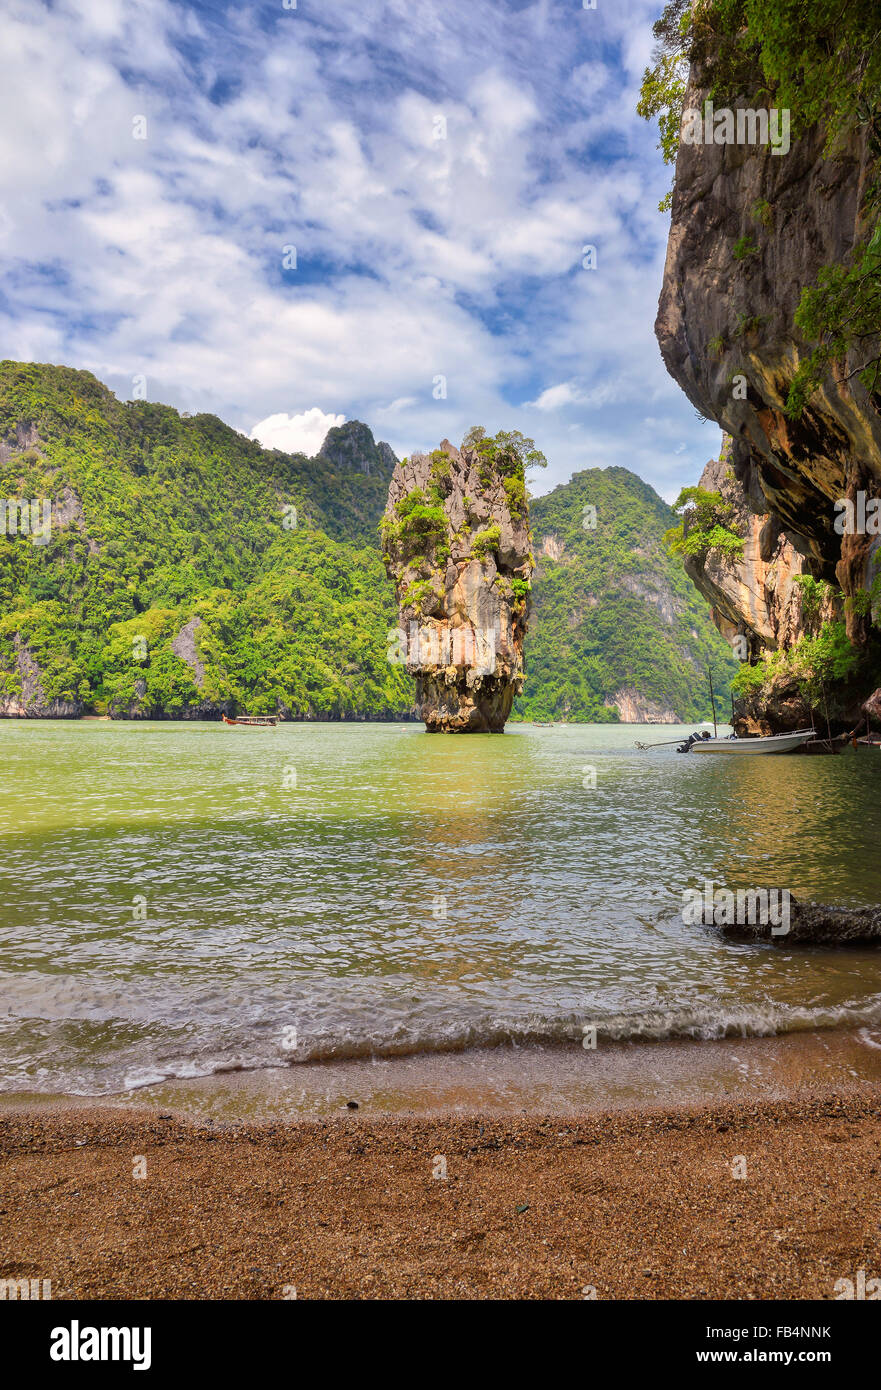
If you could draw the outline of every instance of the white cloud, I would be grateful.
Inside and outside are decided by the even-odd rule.
[[[544,412],[556,410],[563,406],[575,403],[581,399],[579,389],[571,382],[567,382],[547,388],[533,401],[524,403],[528,406]]]
[[[328,414],[315,407],[295,415],[276,413],[257,423],[250,432],[250,438],[259,442],[263,447],[289,453],[302,453],[311,458],[317,454],[329,430],[343,424],[346,417],[342,414]]]
[[[125,397],[136,374],[146,376],[148,396],[193,411],[212,411],[247,433],[273,429],[273,445],[313,452],[337,418],[363,418],[402,456],[480,424],[537,434],[551,465],[536,485],[551,487],[582,466],[620,462],[664,486],[694,480],[717,442],[663,370],[652,328],[663,265],[666,220],[654,211],[669,181],[652,129],[634,115],[635,91],[659,0],[589,11],[538,3],[514,9],[491,0],[446,0],[444,6],[389,0],[283,8],[190,7],[184,0],[55,0],[6,0],[3,37],[11,54],[0,93],[0,331],[5,355],[87,367]],[[148,116],[148,140],[132,140],[132,115]],[[598,269],[581,270],[581,247],[597,245]],[[642,423],[647,409],[669,426],[658,436]],[[283,246],[297,246],[297,270],[282,268]],[[313,409],[289,416],[292,388]],[[291,434],[312,415],[320,438]],[[434,138],[438,113],[446,117],[446,139]],[[671,466],[671,441],[687,448]],[[432,389],[445,376],[446,396]]]

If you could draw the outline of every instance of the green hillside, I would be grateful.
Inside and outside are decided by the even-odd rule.
[[[586,470],[529,505],[538,568],[533,580],[533,606],[526,646],[527,675],[524,691],[514,710],[522,719],[615,720],[619,713],[604,702],[627,690],[684,720],[710,717],[706,662],[710,658],[720,714],[728,713],[728,685],[738,666],[729,647],[713,626],[707,605],[663,546],[663,534],[676,520],[672,510],[650,486],[624,467]]]
[[[298,717],[391,717],[412,708],[412,682],[386,660],[388,628],[396,622],[393,592],[382,565],[376,533],[395,457],[357,422],[329,433],[329,456],[312,459],[264,450],[209,414],[183,418],[173,409],[148,402],[121,402],[88,372],[6,361],[0,367],[0,498],[52,499],[54,520],[47,545],[19,533],[0,542],[0,701],[55,702],[114,713],[183,715],[230,703],[256,713],[285,708]],[[36,697],[27,679],[34,662],[39,673]]]

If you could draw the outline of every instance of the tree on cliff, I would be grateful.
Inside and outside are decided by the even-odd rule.
[[[729,559],[743,555],[744,539],[726,524],[733,511],[731,504],[725,501],[720,493],[708,491],[698,486],[689,486],[682,489],[673,505],[673,511],[682,519],[665,533],[664,541],[670,554],[705,559],[712,550]]]
[[[533,439],[525,436],[519,431],[500,431],[494,436],[488,436],[483,426],[473,426],[466,434],[462,442],[462,449],[472,449],[500,466],[508,476],[519,470],[522,476],[529,467],[547,467],[547,458],[537,447]]]

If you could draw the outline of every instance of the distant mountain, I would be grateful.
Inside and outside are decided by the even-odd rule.
[[[296,717],[394,718],[413,708],[412,680],[386,660],[388,630],[397,622],[394,595],[381,563],[377,529],[396,457],[358,421],[330,431],[326,453],[312,459],[264,449],[210,415],[182,416],[169,407],[145,402],[121,402],[91,374],[65,367],[0,362],[0,498],[31,500],[37,511],[27,523],[18,511],[0,544],[0,713],[74,715],[85,709],[127,717],[197,717],[235,706],[255,713],[279,709]],[[41,524],[40,499],[50,499],[52,525],[44,539],[32,529]]]
[[[663,546],[663,534],[676,520],[671,508],[638,476],[623,467],[580,471],[567,483],[529,504],[537,568],[533,581],[533,605],[526,645],[526,683],[514,717],[579,721],[655,718],[686,721],[710,716],[710,703],[706,667],[710,660],[720,715],[729,714],[729,683],[738,666],[730,648],[714,627],[706,603]]]
[[[218,717],[222,709],[320,719],[413,717],[414,680],[387,660],[387,633],[398,624],[394,592],[383,568],[378,530],[396,458],[357,420],[331,430],[315,459],[264,449],[209,414],[188,417],[158,403],[120,401],[91,374],[70,368],[0,361],[0,495],[7,534],[0,526],[0,715],[63,716],[106,712],[116,717]],[[712,652],[718,690],[725,690],[734,665],[699,596],[660,544],[673,514],[652,489],[624,468],[583,472],[531,506],[536,561],[526,685],[513,717],[604,720],[642,716],[694,718],[708,713],[703,653]],[[585,507],[596,506],[596,530],[584,529]],[[50,503],[51,526],[44,526],[43,501]]]

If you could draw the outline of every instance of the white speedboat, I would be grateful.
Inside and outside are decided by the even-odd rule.
[[[714,738],[698,738],[691,742],[688,751],[699,753],[712,753],[736,755],[749,755],[791,752],[817,737],[816,732],[812,729],[770,736]]]

